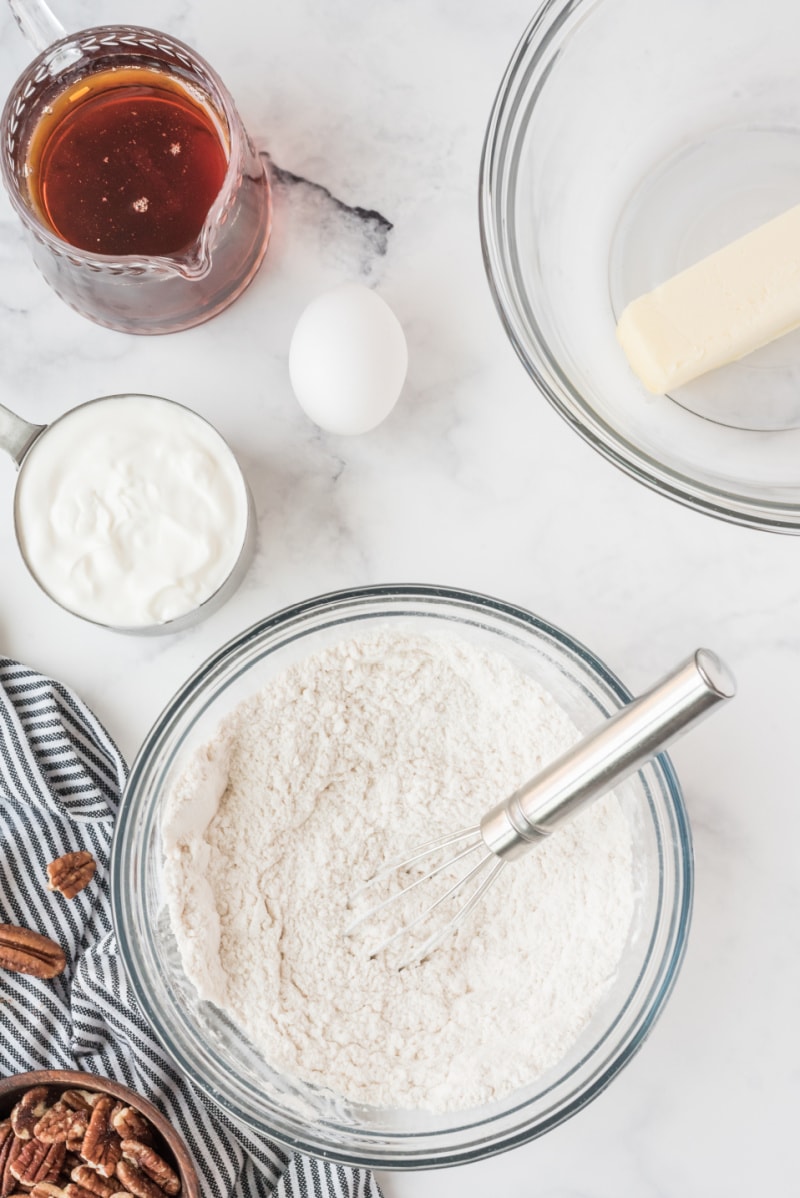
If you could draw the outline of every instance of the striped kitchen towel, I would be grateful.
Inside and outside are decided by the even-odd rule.
[[[0,1068],[5,1075],[45,1068],[75,1068],[118,1080],[153,1100],[183,1137],[196,1160],[202,1192],[212,1198],[380,1198],[380,1190],[371,1174],[285,1153],[279,1146],[246,1133],[174,1070],[138,1010],[121,965],[111,925],[108,864],[114,819],[126,776],[126,766],[114,744],[92,712],[66,687],[0,656],[0,922],[25,926],[46,934],[64,948],[69,965],[53,982],[0,971]],[[73,850],[90,850],[98,864],[94,881],[71,902],[47,890],[47,863]]]

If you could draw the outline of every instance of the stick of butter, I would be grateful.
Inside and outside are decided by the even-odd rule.
[[[796,206],[685,270],[627,305],[617,325],[617,337],[633,370],[650,392],[664,394],[707,372],[742,357],[800,326],[800,206]]]

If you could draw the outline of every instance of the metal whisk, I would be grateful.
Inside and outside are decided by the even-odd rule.
[[[467,869],[443,894],[371,952],[375,957],[426,920],[440,907],[462,894],[469,896],[454,916],[399,964],[400,969],[423,960],[467,918],[508,863],[520,857],[584,807],[624,779],[718,705],[735,696],[736,684],[729,670],[712,651],[700,649],[654,687],[619,712],[485,815],[479,825],[444,835],[417,847],[409,855],[380,869],[349,898],[353,908],[367,891],[393,874],[403,875],[424,860],[450,848],[448,858],[354,920],[346,935],[462,861]]]

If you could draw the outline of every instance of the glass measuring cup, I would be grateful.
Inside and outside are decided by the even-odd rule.
[[[251,144],[228,91],[211,67],[185,44],[158,31],[128,25],[98,26],[68,36],[42,0],[9,0],[22,32],[40,53],[14,84],[0,118],[0,167],[11,202],[24,225],[37,267],[59,296],[81,314],[107,327],[126,332],[149,334],[178,331],[208,320],[235,300],[253,278],[266,252],[271,222],[270,190],[264,163]],[[224,180],[194,241],[169,254],[105,254],[78,248],[59,236],[39,212],[31,191],[30,138],[59,96],[99,73],[132,69],[156,72],[175,82],[207,115],[217,130],[228,162]]]

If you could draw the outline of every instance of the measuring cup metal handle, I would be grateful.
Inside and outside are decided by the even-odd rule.
[[[532,844],[575,815],[577,811],[639,768],[720,703],[735,696],[735,680],[721,661],[709,650],[701,649],[644,695],[628,704],[599,728],[486,815],[480,826],[486,845],[499,856],[508,860],[523,855]]]
[[[15,463],[19,467],[26,453],[35,440],[47,426],[34,424],[26,421],[4,406],[0,404],[0,450],[7,452]]]
[[[10,9],[23,35],[38,54],[66,36],[66,31],[43,0],[9,0]]]

